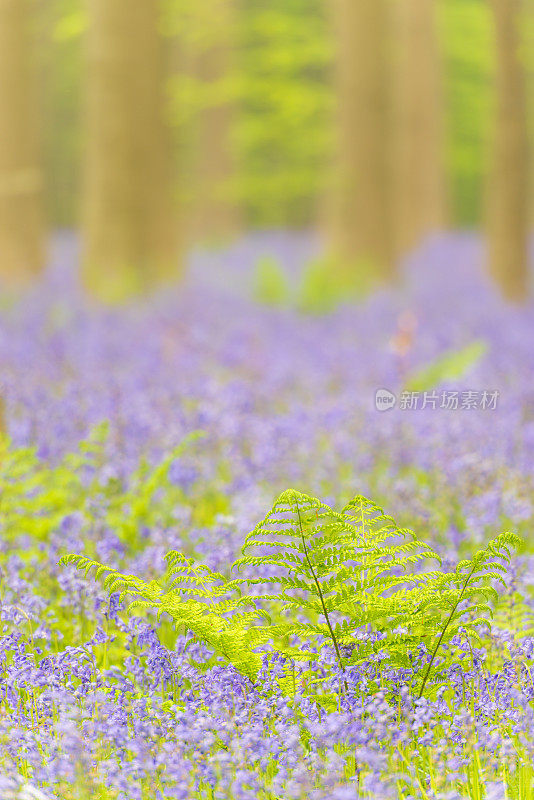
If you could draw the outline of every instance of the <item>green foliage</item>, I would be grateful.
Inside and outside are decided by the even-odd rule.
[[[445,91],[447,102],[447,164],[456,221],[463,226],[473,226],[481,220],[487,165],[488,131],[492,130],[491,119],[494,46],[492,31],[492,10],[490,4],[481,0],[448,0],[440,4],[440,16],[443,44]]]
[[[313,314],[324,314],[334,310],[342,301],[358,300],[363,299],[369,292],[376,274],[376,267],[371,263],[361,261],[349,265],[340,263],[339,259],[329,256],[324,256],[308,263],[304,269],[298,293],[297,305],[302,312]]]
[[[323,314],[334,310],[342,299],[346,299],[351,294],[347,287],[342,285],[339,279],[339,272],[334,261],[328,257],[314,260],[307,264],[302,276],[297,302],[299,308],[303,313],[318,314]]]
[[[501,581],[510,557],[510,549],[518,544],[518,537],[510,533],[501,534],[470,560],[461,561],[454,572],[422,569],[428,561],[439,561],[437,554],[368,500],[358,495],[339,513],[316,498],[289,489],[279,496],[270,511],[245,539],[242,556],[231,569],[253,571],[251,575],[230,580],[174,551],[167,555],[167,573],[159,580],[147,581],[117,571],[79,555],[64,556],[61,561],[88,572],[93,569],[107,590],[133,597],[132,608],[152,608],[169,614],[177,625],[184,626],[253,681],[262,665],[262,656],[256,649],[268,645],[293,659],[313,659],[308,643],[320,648],[327,644],[334,649],[341,674],[348,665],[367,661],[377,655],[393,664],[411,666],[415,649],[420,643],[434,649],[421,684],[421,695],[432,673],[439,650],[459,633],[478,641],[480,626],[487,624],[496,591],[492,583]],[[381,635],[373,638],[363,633],[370,628]],[[268,591],[254,595],[250,587],[261,587]],[[298,646],[288,645],[294,639]]]
[[[354,646],[357,658],[363,658],[371,653],[369,645],[361,643],[356,635],[361,626],[371,625],[379,629],[388,629],[391,619],[400,624],[405,604],[405,593],[425,579],[405,571],[421,561],[437,557],[433,551],[414,540],[409,531],[401,529],[374,504],[362,497],[357,497],[339,513],[312,497],[290,490],[279,496],[270,512],[245,540],[243,557],[234,564],[234,568],[275,566],[288,574],[263,577],[243,580],[248,584],[271,582],[280,587],[280,591],[268,599],[284,602],[280,612],[305,613],[313,618],[323,618],[322,622],[291,622],[279,625],[275,631],[280,635],[327,641],[334,649],[342,668],[341,646]],[[248,548],[269,547],[268,554],[256,556],[247,555]],[[398,577],[394,574],[397,569],[403,573]]]
[[[45,540],[58,528],[65,516],[83,507],[88,490],[82,479],[83,472],[95,465],[107,434],[107,424],[96,426],[88,440],[81,442],[78,453],[68,455],[56,466],[52,467],[39,458],[35,448],[11,448],[9,440],[3,437],[0,442],[0,467],[1,527],[3,540],[12,541],[21,534],[28,535],[35,541]]]
[[[515,637],[519,639],[523,639],[529,637],[534,637],[534,609],[532,601],[532,597],[525,597],[518,592],[514,585],[508,586],[508,590],[505,595],[499,598],[495,613],[495,626],[504,630],[512,631]]]
[[[317,201],[325,192],[334,144],[335,99],[332,78],[336,50],[329,5],[317,0],[272,0],[268,4],[255,0],[240,4],[231,29],[219,19],[224,3],[201,4],[186,0],[163,0],[159,27],[172,41],[173,52],[179,54],[166,85],[182,180],[176,190],[187,205],[194,190],[184,188],[184,183],[194,187],[197,164],[195,140],[199,113],[228,101],[237,106],[232,137],[238,163],[235,176],[221,189],[239,200],[251,227],[285,227],[309,225],[316,217]],[[446,106],[447,147],[446,158],[455,222],[468,227],[481,222],[488,137],[491,125],[494,48],[490,5],[482,0],[448,0],[439,4]],[[88,21],[81,0],[53,0],[38,11],[38,48],[47,43],[39,58],[49,78],[46,87],[45,149],[50,216],[56,226],[73,226],[78,202],[83,125],[80,102],[83,79],[83,35]],[[222,43],[231,49],[233,65],[226,74],[203,80],[195,72],[195,64],[208,47]],[[525,32],[524,48],[529,55],[532,32],[528,20],[521,25]]]
[[[257,260],[255,276],[255,295],[257,300],[263,303],[271,305],[282,305],[288,303],[290,296],[290,289],[287,278],[280,264],[272,257],[266,256]]]
[[[242,170],[238,179],[240,193],[253,226],[299,227],[310,223],[315,217],[315,198],[322,193],[327,162],[331,148],[332,131],[329,124],[333,102],[329,79],[333,53],[324,3],[317,0],[273,0],[268,4],[254,0],[242,5],[238,40],[239,86],[242,113],[236,127],[236,146],[241,155]]]
[[[480,361],[487,351],[487,344],[481,340],[476,340],[460,350],[449,351],[430,364],[418,371],[408,378],[405,387],[407,391],[419,391],[432,390],[444,382],[455,381],[459,379]]]
[[[195,639],[203,642],[223,656],[247,677],[254,681],[261,666],[262,658],[252,650],[269,640],[269,630],[252,624],[267,614],[256,607],[254,601],[233,591],[224,576],[214,572],[205,566],[196,566],[192,560],[172,550],[166,557],[168,569],[161,581],[145,581],[133,575],[126,575],[83,557],[74,555],[65,556],[60,560],[64,565],[73,564],[87,574],[94,568],[96,580],[101,579],[105,589],[111,593],[119,592],[122,599],[126,594],[134,598],[129,610],[155,608],[159,616],[164,612],[170,615],[176,624],[193,633]]]
[[[339,299],[339,293],[334,286],[333,274],[329,264],[323,260],[316,260],[309,263],[304,270],[299,290],[298,305],[301,310],[306,313],[325,313],[334,309]]]
[[[86,31],[88,24],[87,14],[81,7],[77,7],[59,18],[56,23],[54,33],[54,39],[58,42],[65,42],[78,38]]]
[[[204,435],[199,431],[191,433],[158,464],[152,465],[143,458],[126,485],[122,480],[107,477],[100,469],[106,460],[106,448],[110,429],[106,422],[94,427],[87,439],[80,442],[78,452],[65,456],[57,465],[52,466],[39,458],[35,448],[12,448],[6,438],[0,438],[0,529],[4,540],[13,541],[21,535],[28,535],[35,542],[48,540],[66,517],[81,511],[86,529],[98,530],[100,525],[112,529],[121,540],[131,544],[137,540],[144,526],[157,526],[169,527],[175,523],[173,512],[178,502],[188,503],[184,490],[170,482],[169,466]],[[198,518],[199,523],[210,524],[216,514],[227,510],[224,500],[214,489],[204,492],[201,488],[193,496],[203,516]],[[98,513],[95,517],[94,496],[99,498]]]
[[[186,449],[205,435],[200,431],[195,431],[185,437],[183,441],[169,452],[161,462],[153,466],[144,458],[129,480],[128,488],[112,482],[103,488],[106,498],[104,506],[104,521],[119,537],[123,541],[131,543],[137,539],[143,526],[160,525],[167,528],[175,522],[171,513],[177,501],[183,499],[183,490],[170,484],[169,469],[172,463],[183,454]],[[155,502],[156,494],[160,496],[160,502]]]
[[[438,575],[424,588],[416,611],[425,627],[431,620],[433,628],[439,632],[421,687],[421,697],[440,648],[460,632],[464,635],[480,642],[479,627],[488,624],[488,618],[492,616],[491,602],[498,599],[498,594],[493,584],[496,582],[506,586],[503,576],[506,572],[511,556],[511,549],[521,544],[519,539],[514,533],[504,532],[491,541],[486,548],[478,551],[472,559],[462,560],[457,566],[455,572]]]

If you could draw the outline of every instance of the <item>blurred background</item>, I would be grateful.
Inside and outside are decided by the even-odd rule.
[[[289,231],[313,239],[308,270],[320,296],[345,296],[400,279],[403,260],[429,237],[465,229],[478,233],[485,245],[484,265],[503,297],[520,304],[529,294],[528,239],[534,221],[532,168],[529,156],[533,139],[534,3],[528,0],[113,0],[0,0],[0,273],[6,292],[31,283],[48,265],[61,240],[71,242],[70,259],[91,295],[111,303],[145,294],[163,283],[179,281],[198,247],[220,251],[253,232]],[[271,299],[284,295],[275,263],[264,259],[257,267],[258,290]]]

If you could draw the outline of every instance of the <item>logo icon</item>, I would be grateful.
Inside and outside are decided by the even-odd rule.
[[[386,389],[377,389],[375,395],[375,406],[378,411],[387,411],[392,409],[395,405],[397,399],[395,394],[390,391]]]

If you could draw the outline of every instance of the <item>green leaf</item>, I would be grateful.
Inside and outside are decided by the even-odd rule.
[[[487,351],[487,344],[481,340],[476,340],[460,350],[449,351],[430,364],[408,377],[404,390],[412,392],[433,390],[443,383],[456,381],[464,376],[466,372],[478,363]]]

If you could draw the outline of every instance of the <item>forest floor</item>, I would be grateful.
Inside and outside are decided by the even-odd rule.
[[[504,305],[483,275],[483,251],[479,239],[467,234],[432,239],[405,264],[402,283],[321,314],[299,311],[298,294],[303,272],[320,244],[304,234],[256,234],[224,251],[198,251],[191,258],[185,282],[119,308],[103,308],[85,298],[76,279],[76,240],[68,234],[57,237],[48,274],[17,306],[0,310],[0,359],[8,441],[2,443],[0,526],[0,797],[117,800],[201,799],[320,800],[529,798],[534,797],[532,535],[534,508],[534,316],[531,304],[519,309]],[[277,543],[277,563],[249,562],[243,575],[258,581],[245,591],[228,582],[246,536],[267,515],[279,493],[291,488],[307,495],[288,494],[274,510],[294,538],[302,584],[285,584],[289,597],[303,597],[301,612],[287,612],[259,595],[274,593],[271,577],[284,577],[284,552]],[[269,305],[258,299],[256,263],[273,257],[289,277],[288,295]],[[336,518],[334,512],[363,494],[434,550],[402,549],[403,531],[382,536],[376,510],[360,501]],[[70,566],[57,562],[70,552],[118,571],[106,586]],[[316,586],[330,578],[332,622],[350,627],[330,634]],[[272,620],[238,616],[241,592],[251,595]],[[502,538],[488,551],[488,543],[505,530],[522,537],[509,562]],[[181,581],[172,588],[164,556],[173,550],[195,562],[173,562]],[[366,564],[365,592],[351,606],[342,590],[356,587]],[[131,611],[119,592],[126,587],[148,603]],[[427,592],[409,595],[393,613],[393,587]],[[321,545],[317,520],[333,524]],[[348,527],[354,552],[339,537]],[[273,623],[296,625],[283,635]],[[388,411],[376,399],[393,398]],[[274,536],[272,516],[263,531]],[[502,567],[505,586],[495,580]]]

